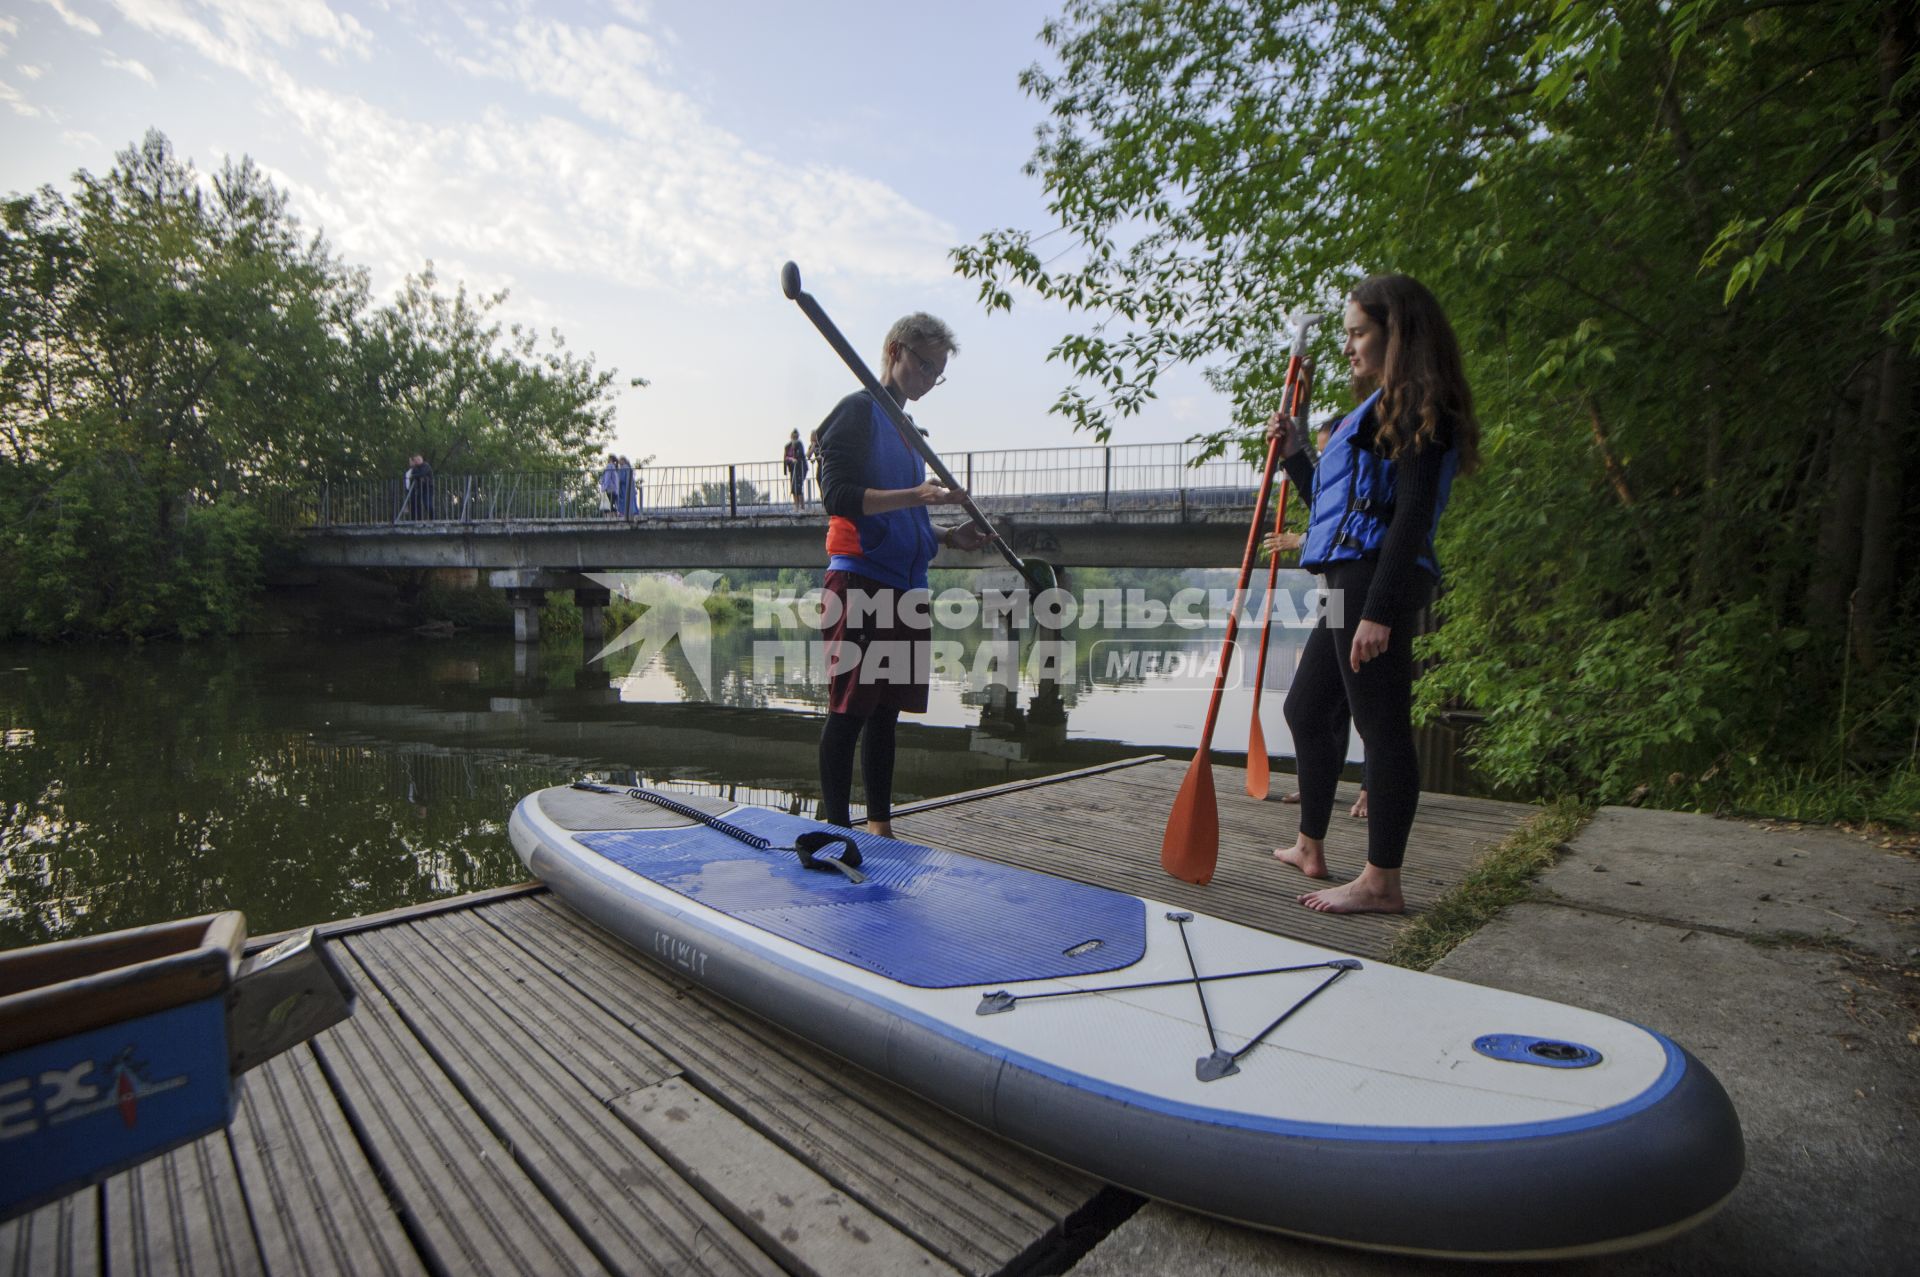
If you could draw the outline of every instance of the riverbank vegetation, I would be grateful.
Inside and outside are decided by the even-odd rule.
[[[615,373],[495,316],[506,295],[471,296],[459,285],[448,292],[428,265],[385,304],[373,301],[366,272],[345,262],[291,214],[286,196],[249,160],[230,161],[209,176],[175,155],[166,137],[152,131],[102,175],[75,173],[71,193],[50,187],[8,196],[0,211],[0,637],[194,635],[235,629],[258,588],[287,504],[305,498],[331,476],[401,475],[416,451],[438,469],[507,470],[582,468],[610,433]]]
[[[1920,123],[1914,4],[1837,0],[1782,6],[1699,0],[1576,5],[1539,0],[1386,6],[1317,0],[1071,0],[1042,36],[1052,56],[1023,79],[1047,118],[1032,162],[1057,226],[995,231],[955,254],[990,310],[1038,294],[1090,317],[1052,352],[1074,377],[1056,409],[1102,437],[1153,393],[1156,377],[1175,362],[1202,362],[1237,405],[1239,426],[1214,438],[1217,448],[1247,447],[1278,396],[1290,309],[1334,302],[1364,272],[1404,270],[1435,288],[1463,338],[1484,431],[1485,469],[1457,487],[1439,546],[1449,572],[1422,705],[1462,704],[1486,715],[1473,751],[1490,779],[1540,793],[1742,810],[1789,792],[1806,814],[1837,818],[1911,807],[1920,793],[1920,517],[1913,365],[1920,340],[1920,258],[1913,231]],[[1325,407],[1337,402],[1331,344],[1321,345]]]

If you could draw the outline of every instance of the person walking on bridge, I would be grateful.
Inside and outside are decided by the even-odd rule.
[[[433,469],[421,453],[412,455],[404,477],[405,484],[407,517],[414,521],[434,519],[434,490]]]
[[[964,494],[927,478],[925,463],[900,435],[882,406],[864,389],[842,398],[821,426],[816,454],[821,466],[822,503],[830,517],[826,541],[827,651],[831,674],[828,712],[819,748],[823,821],[849,827],[855,745],[859,745],[869,831],[889,837],[898,714],[924,712],[928,706],[931,626],[927,568],[941,546],[970,551],[987,543],[987,535],[970,523],[941,528],[931,522],[928,507],[959,504]],[[897,320],[886,335],[880,381],[901,408],[939,386],[957,343],[948,325],[922,312]]]
[[[1416,623],[1441,574],[1433,542],[1455,478],[1478,465],[1478,428],[1456,336],[1435,296],[1410,276],[1390,274],[1368,277],[1353,290],[1343,312],[1344,351],[1363,402],[1335,427],[1317,464],[1305,453],[1306,422],[1274,413],[1267,435],[1278,442],[1290,480],[1313,496],[1301,567],[1325,575],[1334,599],[1306,643],[1284,709],[1296,746],[1301,797],[1298,837],[1274,855],[1311,878],[1327,878],[1324,843],[1345,748],[1347,711],[1364,742],[1369,819],[1367,864],[1354,881],[1302,894],[1299,902],[1321,912],[1402,912],[1401,868],[1419,798],[1418,760],[1411,722],[1412,644]]]
[[[783,463],[790,489],[793,509],[800,510],[804,505],[807,481],[807,454],[798,429],[793,429],[783,451]]]

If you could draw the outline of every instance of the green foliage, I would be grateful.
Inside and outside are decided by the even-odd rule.
[[[1058,225],[1041,232],[1003,228],[954,253],[990,310],[1031,294],[1063,302],[1089,318],[1052,351],[1074,377],[1054,408],[1103,438],[1140,407],[1172,364],[1196,362],[1233,401],[1235,421],[1206,438],[1215,451],[1244,449],[1279,395],[1290,310],[1333,306],[1361,273],[1398,269],[1427,281],[1447,306],[1466,350],[1484,435],[1485,468],[1459,485],[1441,533],[1446,627],[1422,646],[1441,666],[1421,687],[1426,712],[1455,701],[1487,712],[1478,760],[1499,781],[1609,799],[1783,760],[1879,770],[1903,755],[1920,707],[1909,636],[1920,616],[1920,502],[1909,479],[1920,433],[1913,402],[1917,296],[1912,214],[1920,144],[1913,7],[1832,0],[1782,7],[1712,0],[1601,5],[1542,0],[1375,5],[1325,0],[1070,0],[1041,34],[1053,57],[1022,80],[1049,115],[1031,165]]]
[[[0,504],[15,514],[0,530],[0,630],[44,638],[93,633],[132,635],[169,632],[188,637],[232,631],[246,616],[249,603],[261,580],[263,555],[273,535],[255,508],[239,499],[173,507],[156,537],[162,494],[130,482],[124,467],[97,462],[70,467],[45,487],[23,494],[18,472],[11,491],[0,491]]]
[[[453,587],[431,582],[419,595],[419,613],[428,622],[444,622],[464,628],[485,629],[495,628],[510,629],[513,624],[513,610],[505,592],[482,584],[470,587]]]
[[[204,635],[239,625],[275,534],[262,514],[328,476],[399,475],[414,451],[442,469],[580,470],[611,430],[613,375],[516,327],[504,330],[489,317],[505,297],[442,296],[430,268],[386,307],[371,307],[364,276],[335,258],[322,238],[304,233],[285,198],[249,159],[227,163],[209,178],[178,159],[164,136],[152,131],[102,176],[78,172],[71,197],[50,187],[0,203],[0,586],[0,634]]]
[[[543,351],[537,335],[517,325],[504,328],[488,317],[507,301],[505,291],[470,300],[463,284],[450,298],[441,293],[431,264],[422,274],[407,278],[395,302],[354,319],[345,332],[346,379],[342,390],[348,429],[339,440],[334,474],[398,473],[417,450],[442,474],[587,469],[612,431],[614,372],[596,369],[593,359],[574,356],[555,332],[553,350]]]
[[[698,507],[727,508],[731,502],[738,506],[765,505],[772,501],[772,492],[762,490],[749,480],[737,479],[731,484],[724,480],[706,482],[684,496],[680,505],[689,508]]]

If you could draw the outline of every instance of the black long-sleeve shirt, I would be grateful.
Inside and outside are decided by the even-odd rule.
[[[1377,555],[1377,563],[1360,618],[1388,625],[1407,613],[1415,597],[1419,555],[1425,550],[1439,492],[1445,454],[1451,445],[1452,423],[1443,421],[1437,438],[1425,446],[1405,451],[1393,462],[1395,478],[1393,513]],[[1304,491],[1313,493],[1315,465],[1304,449],[1284,460],[1289,479]],[[1371,449],[1375,418],[1369,415],[1354,446]]]
[[[875,407],[872,396],[862,390],[849,394],[836,405],[819,428],[815,456],[819,465],[823,507],[829,515],[856,518],[863,514],[865,493],[873,485],[869,478],[870,425]]]

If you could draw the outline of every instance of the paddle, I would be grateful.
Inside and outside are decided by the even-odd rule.
[[[1037,590],[1053,589],[1058,583],[1058,569],[1042,560],[1025,560],[1018,556],[1001,536],[907,417],[901,407],[874,375],[813,297],[802,289],[798,265],[790,260],[782,267],[781,280],[783,294],[798,305],[884,411],[904,442],[916,452],[945,487],[962,493],[961,506],[978,528],[989,536],[1004,558]]]
[[[1272,622],[1272,597],[1276,584],[1279,555],[1269,554],[1269,570],[1262,614],[1259,650],[1252,691],[1246,787],[1249,796],[1265,801],[1270,789],[1270,762],[1264,736],[1260,712]],[[1290,365],[1288,384],[1283,399],[1285,415],[1305,419],[1311,401],[1313,364],[1308,360],[1293,377]],[[1283,470],[1274,524],[1275,533],[1284,531],[1290,485]]]
[[[1279,456],[1279,442],[1276,438],[1269,446],[1262,480],[1224,639],[1221,658],[1198,748],[1173,804],[1163,838],[1162,866],[1172,876],[1204,886],[1213,875],[1218,853],[1218,818],[1209,751],[1237,633],[1239,616],[1252,569]],[[1295,337],[1289,361],[1288,381],[1294,380],[1305,351],[1309,330],[1325,317],[1320,315],[1300,315],[1294,319]]]

